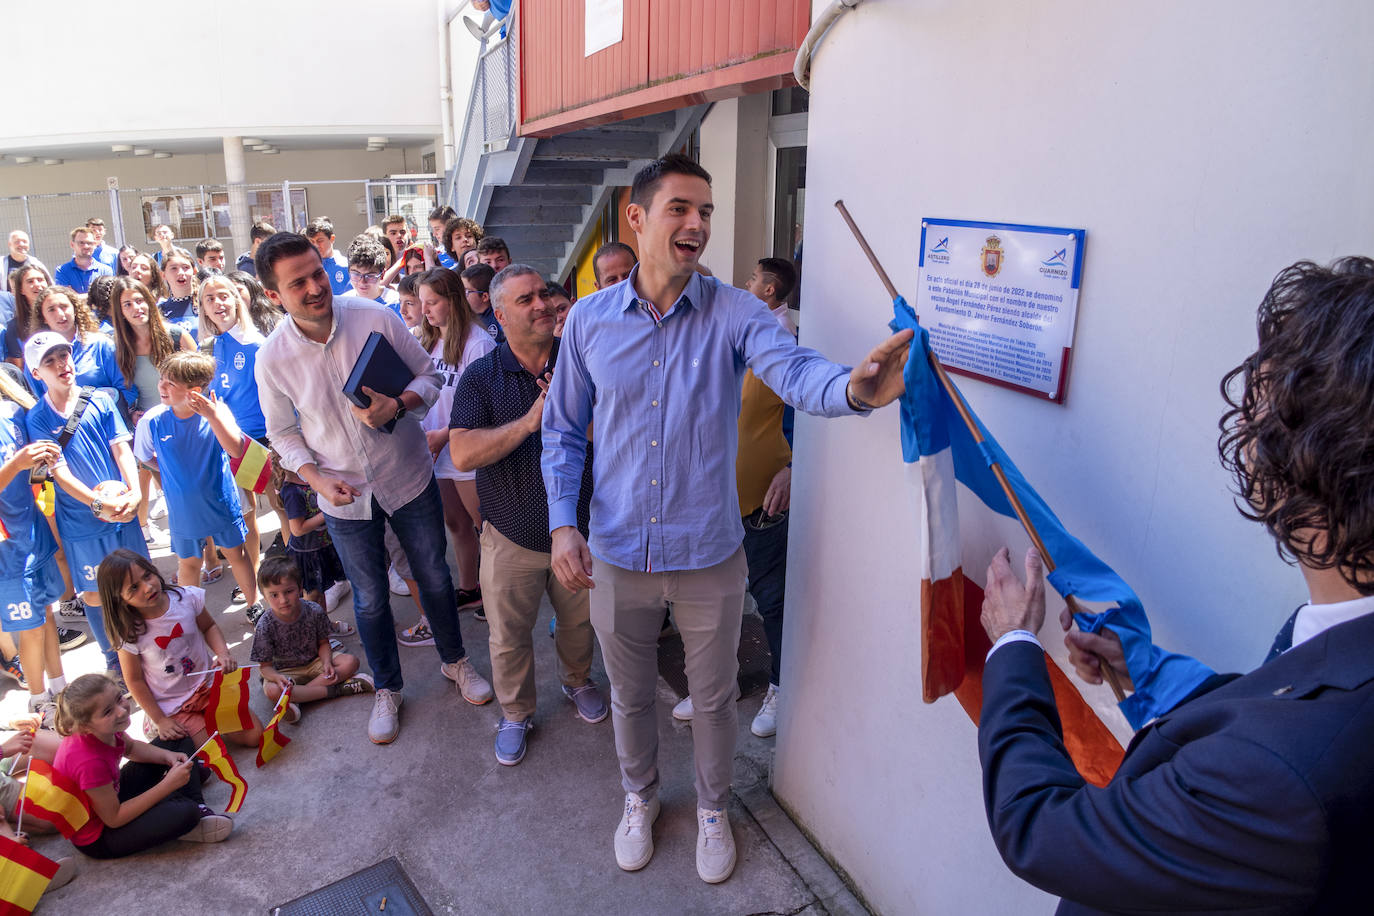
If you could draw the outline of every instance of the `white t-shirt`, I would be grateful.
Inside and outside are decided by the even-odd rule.
[[[444,340],[437,341],[430,354],[432,363],[442,378],[439,397],[423,419],[421,425],[426,432],[448,428],[457,383],[468,365],[495,349],[495,342],[485,329],[473,322],[470,328],[459,366],[454,367],[443,361]],[[460,471],[453,465],[447,444],[440,452],[435,461],[434,472],[438,479],[475,480],[475,471]]]
[[[204,607],[204,590],[197,587],[181,586],[167,591],[170,606],[163,615],[154,619],[145,619],[146,628],[134,644],[122,644],[118,649],[139,655],[142,661],[144,678],[163,714],[170,714],[178,710],[209,676],[207,672],[188,677],[189,672],[204,672],[211,667],[211,653],[195,618]]]

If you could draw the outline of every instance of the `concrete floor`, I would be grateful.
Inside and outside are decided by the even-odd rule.
[[[118,862],[86,859],[60,837],[34,837],[34,847],[48,856],[76,855],[81,871],[75,882],[42,898],[39,913],[164,914],[171,913],[260,914],[392,855],[397,857],[435,913],[679,914],[813,914],[864,911],[777,806],[765,787],[773,742],[753,737],[747,728],[761,698],[741,702],[736,788],[729,811],[740,859],[732,877],[719,886],[706,885],[695,875],[695,797],[692,787],[691,730],[668,715],[677,697],[660,681],[662,812],[654,828],[654,860],[639,873],[624,873],[614,864],[612,837],[623,803],[610,720],[591,726],[578,718],[558,687],[545,604],[535,636],[539,705],[526,759],[515,768],[497,765],[492,750],[499,707],[471,707],[441,674],[434,648],[400,648],[406,683],[401,735],[391,746],[374,746],[365,737],[372,696],[342,698],[307,706],[300,724],[283,728],[292,741],[268,767],[256,770],[251,749],[233,755],[250,788],[230,839],[219,845],[173,844]],[[252,634],[240,607],[227,604],[232,582],[227,570],[224,579],[209,588],[208,601],[238,659],[246,662]],[[490,676],[486,624],[462,614],[464,642],[478,669]],[[93,641],[63,655],[68,679],[102,666]],[[0,722],[23,711],[25,694],[10,683],[0,703]],[[412,624],[417,614],[411,599],[393,597],[399,627]],[[216,780],[206,787],[207,803],[219,811],[229,791]],[[264,722],[271,707],[259,692],[252,704]],[[164,549],[153,554],[166,574],[174,565]],[[604,688],[607,682],[598,651],[593,677]],[[344,648],[362,657],[357,637],[348,637]],[[336,617],[351,621],[351,602]],[[141,735],[141,713],[130,731]]]

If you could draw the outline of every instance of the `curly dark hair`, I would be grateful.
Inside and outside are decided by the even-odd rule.
[[[1303,260],[1279,272],[1258,311],[1258,349],[1223,377],[1220,390],[1229,407],[1220,420],[1219,453],[1222,465],[1235,477],[1238,509],[1245,517],[1263,523],[1275,539],[1280,557],[1319,569],[1337,568],[1344,579],[1362,595],[1374,595],[1374,259],[1347,256],[1325,267]]]

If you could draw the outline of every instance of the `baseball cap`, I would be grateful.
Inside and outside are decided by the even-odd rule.
[[[58,347],[71,348],[71,343],[59,333],[52,331],[40,331],[31,336],[25,344],[24,349],[24,358],[26,366],[31,369],[38,367],[49,352]]]

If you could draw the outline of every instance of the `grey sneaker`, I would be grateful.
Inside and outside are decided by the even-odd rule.
[[[635,793],[627,792],[625,798],[624,813],[615,833],[614,847],[617,863],[624,871],[637,871],[647,865],[653,854],[652,826],[660,811],[658,796],[645,800]]]
[[[60,602],[57,612],[57,619],[83,622],[87,620],[83,604],[77,596]]]
[[[203,816],[192,829],[179,838],[186,841],[204,843],[216,843],[227,839],[233,828],[233,820],[229,815],[212,813]]]
[[[699,828],[696,850],[696,860],[699,877],[705,882],[715,884],[726,880],[732,872],[736,861],[736,847],[726,812],[720,809],[709,809],[697,808]]]
[[[371,741],[377,744],[386,744],[395,740],[399,730],[399,709],[403,701],[401,693],[379,688],[376,692],[374,707],[369,720],[368,734]]]
[[[483,705],[493,699],[493,691],[490,683],[478,673],[468,657],[465,656],[455,662],[442,664],[440,669],[443,676],[457,684],[464,699],[474,705]]]
[[[527,750],[527,733],[533,728],[532,717],[517,721],[511,721],[502,717],[499,723],[495,743],[495,755],[499,764],[506,766],[514,766],[521,762]]]
[[[690,694],[675,705],[672,711],[672,716],[674,720],[685,722],[691,722],[694,716],[694,709]]]
[[[30,695],[28,702],[28,712],[41,716],[41,727],[50,729],[54,727],[56,708],[55,700],[50,691],[45,690],[42,694]]]
[[[581,686],[574,688],[563,685],[562,689],[564,693],[574,704],[580,718],[589,723],[597,723],[605,719],[608,714],[607,704],[596,686],[589,679]]]

